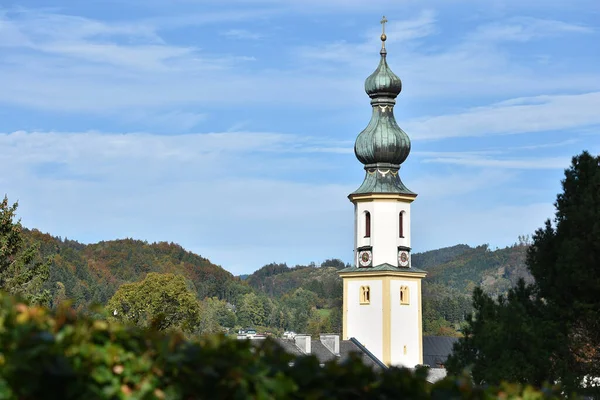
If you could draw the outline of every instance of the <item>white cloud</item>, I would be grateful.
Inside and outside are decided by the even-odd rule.
[[[471,195],[484,191],[494,191],[505,184],[515,180],[515,174],[511,172],[488,168],[470,170],[468,174],[464,172],[438,170],[435,174],[429,173],[419,176],[409,187],[419,194],[419,199],[423,198],[430,202],[445,202],[449,199],[456,198],[465,198],[466,195]]]
[[[567,168],[570,162],[570,157],[549,157],[527,158],[518,158],[502,159],[486,157],[438,157],[424,160],[427,163],[450,164],[481,167],[491,167],[507,169],[562,169]]]
[[[282,64],[256,62],[252,68],[244,68],[247,62],[257,60],[246,48],[237,54],[202,50],[201,45],[214,39],[209,31],[190,46],[162,38],[162,30],[186,26],[186,21],[169,21],[170,14],[154,20],[142,19],[113,24],[88,18],[36,11],[6,13],[2,17],[0,45],[8,46],[0,66],[0,102],[48,110],[101,113],[119,111],[130,114],[132,109],[151,107],[179,108],[183,105],[241,104],[316,107],[313,93],[336,93],[336,102],[321,102],[318,107],[340,107],[357,101],[362,95],[360,82],[376,67],[380,26],[369,28],[357,43],[337,42],[315,46],[288,46],[275,58]],[[592,91],[600,88],[598,74],[556,69],[549,65],[546,72],[528,68],[491,46],[474,46],[469,41],[442,47],[433,47],[425,40],[436,34],[447,35],[438,25],[442,17],[431,9],[410,13],[407,18],[391,20],[387,27],[390,65],[404,79],[406,95],[414,99],[458,99],[481,95],[498,97],[520,96],[547,91]],[[240,19],[271,18],[276,16],[259,10],[208,13],[198,24]],[[262,35],[263,31],[236,27],[232,32]],[[286,102],[274,101],[285,96]],[[291,60],[293,67],[285,67]]]
[[[521,41],[521,42],[566,34],[581,33],[592,33],[595,31],[592,27],[555,20],[549,20],[526,17],[520,17],[481,26],[477,30],[471,34],[471,40],[480,42],[503,41]]]
[[[346,197],[352,188],[333,183],[306,183],[290,181],[289,174],[320,174],[336,165],[317,159],[305,159],[304,148],[323,143],[323,139],[271,133],[240,132],[165,136],[146,134],[111,134],[95,132],[69,133],[37,133],[17,132],[10,134],[0,134],[0,164],[12,166],[12,174],[0,174],[0,184],[12,201],[19,200],[24,225],[87,242],[126,236],[142,239],[175,241],[239,272],[255,269],[275,258],[300,262],[319,261],[314,259],[305,260],[297,251],[298,246],[315,249],[315,240],[322,245],[323,258],[344,255],[335,253],[342,235],[332,239],[342,226],[349,228],[351,224],[351,209]],[[267,254],[245,254],[248,247],[273,246],[280,250]],[[315,226],[325,220],[330,221],[315,230]],[[204,251],[213,247],[224,251]],[[284,159],[280,155],[284,150],[288,154]]]
[[[345,196],[359,185],[363,170],[351,154],[353,141],[342,130],[352,124],[357,104],[368,108],[361,82],[377,66],[379,43],[379,13],[362,34],[369,13],[377,13],[372,4],[361,0],[327,2],[266,0],[237,1],[233,11],[216,7],[222,3],[181,0],[173,6],[155,2],[149,16],[114,22],[61,14],[55,11],[0,11],[0,101],[8,111],[33,108],[54,111],[38,115],[60,130],[61,119],[69,119],[69,126],[81,126],[87,120],[68,116],[94,113],[109,116],[94,125],[111,127],[113,118],[138,132],[159,131],[166,135],[89,132],[22,132],[0,135],[0,163],[12,166],[10,174],[0,174],[0,185],[12,198],[21,200],[19,212],[26,225],[84,241],[130,236],[142,239],[176,241],[238,273],[250,271],[270,261],[309,262],[337,256],[349,261],[352,253],[352,207]],[[435,9],[420,10],[421,2],[390,2],[379,4],[388,16],[388,61],[405,83],[405,91],[398,100],[398,122],[428,152],[415,152],[417,162],[403,167],[408,187],[420,193],[413,210],[413,244],[418,251],[460,243],[502,245],[512,243],[520,233],[530,233],[549,216],[553,193],[522,176],[554,173],[563,159],[546,153],[537,158],[526,152],[574,142],[548,143],[543,131],[558,130],[594,133],[600,122],[596,110],[600,109],[600,76],[594,67],[575,58],[559,63],[560,47],[541,55],[525,41],[519,47],[524,53],[512,53],[500,40],[548,40],[567,33],[575,40],[588,40],[598,33],[588,26],[552,20],[529,20],[507,16],[506,10],[454,20],[443,9],[456,6],[438,2]],[[311,136],[249,131],[254,126],[264,127],[279,118],[295,132],[308,125],[274,109],[287,107],[307,119],[317,109],[315,124],[324,123],[323,138],[312,129]],[[299,35],[309,22],[321,31],[342,27],[350,32],[348,42],[328,42],[330,35]],[[532,133],[525,147],[510,141],[503,148],[491,147],[485,136]],[[480,137],[481,150],[453,151],[461,140],[436,142],[432,139]],[[229,129],[229,133],[171,134],[199,130]],[[251,43],[227,40],[218,34],[259,39]],[[286,46],[272,45],[275,31]],[[0,130],[19,129],[8,122]],[[475,6],[475,2],[462,0],[460,5]],[[498,22],[478,26],[483,19]],[[482,201],[483,194],[495,199]]]
[[[584,128],[600,124],[600,91],[582,94],[572,95],[548,95],[514,99],[484,107],[477,107],[458,114],[452,114],[421,118],[403,124],[410,133],[413,140],[437,139],[443,138],[498,135],[526,133]]]
[[[303,263],[337,257],[350,261],[352,250],[352,207],[346,197],[361,182],[357,181],[349,185],[337,183],[346,167],[333,162],[330,155],[306,152],[325,143],[340,148],[339,144],[320,138],[272,133],[239,132],[166,136],[146,134],[115,134],[95,132],[69,133],[38,133],[16,132],[11,134],[0,134],[0,164],[12,166],[10,174],[0,174],[0,184],[12,200],[20,200],[19,214],[25,225],[85,242],[127,237],[178,242],[237,273],[248,272],[272,261]],[[461,216],[470,220],[472,211],[470,198],[480,192],[502,191],[503,186],[516,178],[512,172],[490,169],[476,171],[443,171],[424,173],[405,182],[419,193],[414,214],[415,234],[414,243],[421,251],[448,244],[448,226]],[[495,235],[484,229],[484,225],[477,227],[482,236],[472,244],[489,241],[509,243],[530,227],[519,223]],[[452,234],[453,243],[473,240],[474,234],[461,226],[461,233]],[[315,182],[311,180],[295,180],[294,176],[323,176],[324,172],[332,178]],[[436,219],[432,217],[452,205],[452,219]],[[493,224],[493,219],[481,217],[483,222]],[[361,166],[348,156],[358,171]]]
[[[221,35],[229,37],[234,39],[251,40],[256,40],[260,39],[264,37],[264,35],[259,33],[253,32],[243,29],[231,29],[221,33]]]
[[[169,133],[177,133],[181,131],[188,131],[207,120],[209,114],[198,112],[188,112],[179,110],[175,110],[164,112],[159,111],[149,112],[142,110],[138,111],[133,111],[124,116],[123,119],[128,122],[137,124],[138,126]]]

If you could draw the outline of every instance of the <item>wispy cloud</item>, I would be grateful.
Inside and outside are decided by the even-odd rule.
[[[598,149],[600,74],[593,51],[599,32],[589,10],[593,0],[575,4],[533,4],[525,2],[434,1],[427,4],[384,0],[376,6],[363,0],[236,0],[226,4],[217,0],[164,2],[132,0],[124,5],[130,11],[113,15],[98,13],[96,5],[59,0],[56,8],[33,10],[18,8],[0,10],[0,132],[18,132],[0,135],[0,163],[12,166],[9,174],[0,174],[0,187],[20,203],[24,224],[86,241],[131,236],[143,239],[176,241],[236,271],[249,271],[269,261],[308,262],[333,257],[352,258],[352,209],[345,196],[361,183],[365,171],[352,154],[354,137],[368,122],[370,109],[361,84],[378,64],[381,13],[388,15],[388,62],[405,84],[396,108],[398,123],[410,134],[414,151],[402,168],[402,180],[420,195],[414,205],[414,249],[424,250],[460,242],[506,244],[538,227],[551,212],[551,202],[559,185],[561,170],[581,145]]]
[[[509,169],[563,169],[567,168],[570,162],[570,156],[564,157],[548,157],[526,158],[505,158],[505,159],[486,157],[441,157],[426,159],[423,161],[426,163],[453,164],[458,165],[475,167],[479,167]]]
[[[600,92],[594,92],[576,95],[566,95],[540,96],[514,99],[485,107],[477,107],[458,114],[451,114],[419,119],[408,121],[405,125],[409,131],[413,133],[413,140],[436,139],[454,137],[484,136],[540,132],[581,128],[600,124],[600,115],[597,111],[600,107]]]
[[[264,37],[264,35],[259,33],[253,32],[243,29],[231,29],[220,33],[221,35],[235,39],[250,40],[258,40]]]
[[[528,17],[519,17],[510,19],[506,21],[498,22],[481,26],[471,34],[471,39],[477,41],[483,41],[487,42],[494,41],[526,41],[568,34],[583,34],[596,32],[594,28],[589,26],[556,20],[541,19]]]

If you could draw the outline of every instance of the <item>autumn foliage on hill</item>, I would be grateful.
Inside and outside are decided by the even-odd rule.
[[[83,309],[94,303],[106,304],[122,284],[140,281],[150,272],[179,274],[185,277],[192,285],[199,299],[215,296],[228,300],[235,298],[239,293],[248,291],[240,288],[240,280],[221,267],[213,264],[207,259],[186,250],[177,244],[167,242],[151,243],[130,239],[115,240],[86,245],[71,240],[53,237],[35,230],[23,230],[24,239],[27,244],[38,246],[41,256],[52,256],[52,262],[49,269],[49,277],[44,287],[51,292],[55,304],[68,297],[76,308]]]

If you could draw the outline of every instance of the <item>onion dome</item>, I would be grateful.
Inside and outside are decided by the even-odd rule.
[[[383,27],[381,57],[378,67],[365,81],[365,90],[371,99],[371,104],[373,108],[371,120],[368,125],[357,137],[354,148],[356,157],[365,167],[367,174],[362,186],[354,193],[399,193],[414,194],[402,184],[398,173],[400,166],[406,159],[410,153],[411,145],[408,135],[398,126],[393,113],[396,98],[402,89],[402,83],[399,77],[392,72],[386,61],[387,52],[385,48],[385,42],[387,38],[385,34],[385,25],[387,21],[384,16],[382,22]]]
[[[381,37],[382,42],[381,59],[378,68],[365,81],[365,91],[372,100],[373,112],[370,123],[358,136],[355,145],[355,154],[359,161],[366,165],[382,163],[400,165],[408,157],[410,150],[410,140],[408,136],[398,125],[394,117],[393,109],[397,95],[401,92],[402,86],[400,78],[392,72],[387,63],[386,58],[387,52],[385,48],[385,30]],[[384,17],[382,24],[388,21]]]
[[[402,91],[402,83],[399,77],[392,72],[387,63],[386,59],[387,51],[383,46],[380,53],[381,54],[381,58],[378,68],[365,80],[365,91],[371,98],[375,98],[383,96],[395,98]],[[382,43],[385,43],[386,36],[382,34]]]

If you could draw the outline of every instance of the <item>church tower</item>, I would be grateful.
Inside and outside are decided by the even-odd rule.
[[[354,337],[385,364],[412,367],[423,362],[422,333],[421,282],[427,273],[411,266],[411,217],[410,206],[418,194],[411,191],[402,183],[399,173],[401,165],[409,155],[411,144],[408,136],[398,125],[393,114],[396,96],[402,91],[401,79],[391,71],[386,60],[385,16],[381,22],[383,27],[381,57],[378,67],[365,81],[365,91],[371,99],[372,116],[368,125],[357,137],[354,148],[356,157],[364,166],[366,173],[362,185],[348,196],[355,209],[354,240],[354,252],[355,266],[338,271],[343,280],[343,336],[345,340]]]

